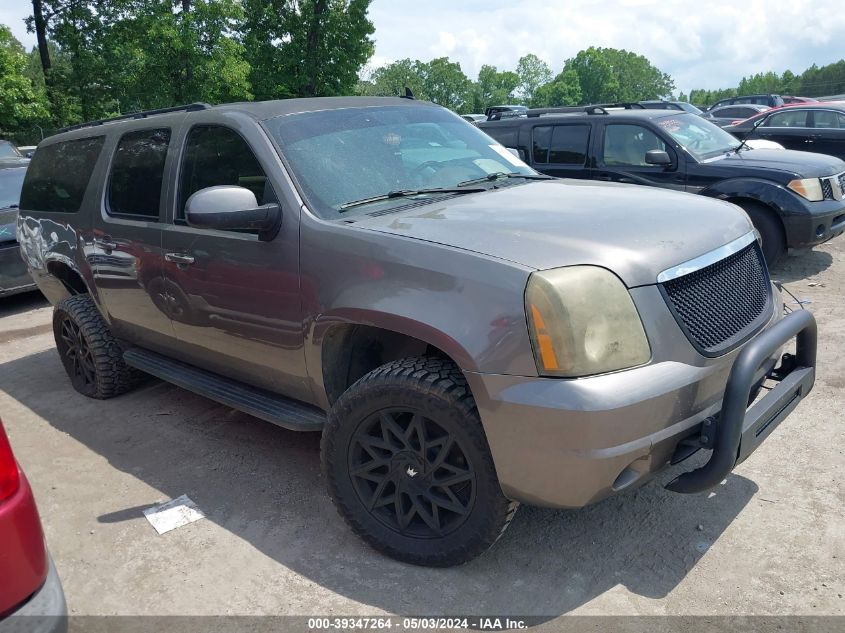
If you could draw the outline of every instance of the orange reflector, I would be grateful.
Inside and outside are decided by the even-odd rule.
[[[532,318],[534,322],[538,346],[544,369],[549,370],[559,370],[560,368],[554,349],[551,337],[546,330],[544,321],[538,308],[533,303],[531,305]]]

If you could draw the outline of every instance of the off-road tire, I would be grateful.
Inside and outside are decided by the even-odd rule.
[[[740,205],[746,212],[760,234],[762,241],[762,251],[768,267],[770,268],[779,262],[784,257],[787,248],[785,235],[782,223],[773,210],[759,203],[742,201]]]
[[[359,536],[375,549],[398,560],[418,565],[444,567],[459,565],[474,559],[492,546],[508,526],[518,506],[503,495],[474,400],[463,375],[456,365],[448,359],[423,356],[402,359],[385,364],[362,377],[342,395],[330,410],[321,443],[322,466],[332,500],[339,512]],[[380,419],[386,410],[401,420],[423,419],[430,428],[419,437],[433,446],[447,444],[441,437],[440,444],[426,436],[431,428],[439,429],[454,441],[457,458],[473,475],[471,508],[455,522],[459,525],[447,534],[425,537],[400,533],[367,507],[360,492],[361,480],[353,476],[354,452],[363,431],[375,416]],[[422,464],[419,485],[446,480],[437,478],[437,459]],[[394,483],[394,500],[409,482]],[[420,454],[436,456],[437,448],[423,449]],[[417,503],[431,498],[417,495],[412,507],[417,509]],[[424,523],[422,514],[417,512],[411,522]],[[398,478],[405,466],[389,469]],[[441,517],[450,511],[426,514]],[[407,452],[401,448],[394,458]],[[392,511],[388,503],[382,513]],[[441,487],[432,483],[431,489]]]
[[[98,399],[106,399],[130,391],[145,375],[125,364],[122,357],[122,350],[89,294],[78,294],[62,300],[55,306],[53,314],[53,328],[57,351],[74,388],[83,395]],[[74,363],[74,355],[81,353],[85,358],[85,370],[77,371],[79,365]],[[73,348],[67,343],[69,333],[76,337],[77,348]]]

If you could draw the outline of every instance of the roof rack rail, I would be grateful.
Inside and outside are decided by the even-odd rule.
[[[632,110],[630,109],[646,109],[641,102],[618,102],[616,103],[592,104],[594,108],[595,107],[606,109],[608,108]]]
[[[105,123],[123,120],[134,119],[141,119],[150,116],[174,112],[183,111],[189,112],[209,109],[212,107],[209,103],[197,102],[185,105],[134,112],[114,117],[76,124],[59,129],[58,133],[66,132],[101,125]]]
[[[602,114],[608,114],[603,106],[591,105],[586,106],[566,106],[560,107],[538,108],[531,109],[525,112],[526,116],[531,117],[538,117],[550,114],[585,113],[593,115]]]

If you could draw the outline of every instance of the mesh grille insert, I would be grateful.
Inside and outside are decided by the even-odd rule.
[[[766,319],[770,300],[770,284],[768,274],[759,247],[755,242],[741,251],[711,265],[662,284],[667,302],[690,340],[699,350],[710,355],[726,352],[762,326]]]

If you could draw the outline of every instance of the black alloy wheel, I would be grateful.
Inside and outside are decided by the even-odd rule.
[[[360,500],[380,522],[400,534],[420,538],[442,537],[458,528],[468,517],[475,501],[476,482],[475,472],[457,438],[421,412],[399,408],[379,411],[362,421],[349,447],[349,472]]]

